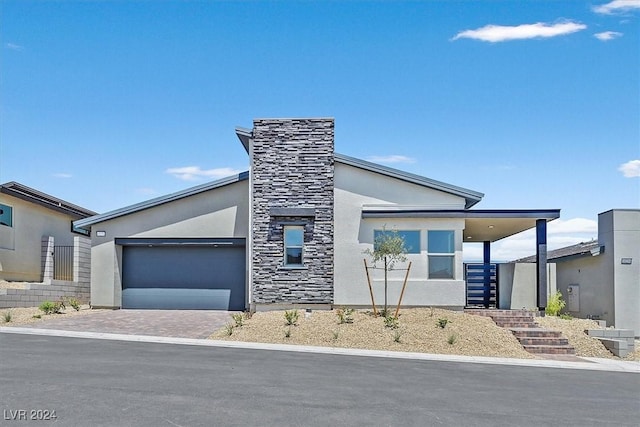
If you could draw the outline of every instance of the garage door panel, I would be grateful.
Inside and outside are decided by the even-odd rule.
[[[169,246],[156,245],[152,246],[123,246],[123,282],[122,308],[209,309],[243,310],[245,306],[245,285],[246,267],[245,248],[241,246]]]

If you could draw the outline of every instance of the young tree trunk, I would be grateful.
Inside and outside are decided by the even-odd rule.
[[[386,256],[384,259],[384,311],[384,315],[386,318],[387,314],[387,293],[388,283],[387,279],[388,265],[388,261]]]

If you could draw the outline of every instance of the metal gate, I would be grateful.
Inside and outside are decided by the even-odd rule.
[[[53,258],[54,270],[54,279],[56,280],[73,281],[73,254],[74,246],[54,246]]]
[[[488,264],[479,263],[477,264],[465,264],[466,298],[466,307],[497,308],[498,294],[498,275],[497,264],[492,263]]]

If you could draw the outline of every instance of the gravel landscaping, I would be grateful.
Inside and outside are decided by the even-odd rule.
[[[303,310],[299,310],[299,319],[296,326],[286,326],[284,311],[258,312],[249,318],[244,318],[242,326],[230,328],[236,323],[230,317],[228,326],[217,331],[209,338],[223,340],[369,349],[464,355],[534,359],[538,357],[525,351],[510,331],[499,327],[489,318],[448,310],[424,308],[401,309],[397,329],[386,327],[383,318],[372,316],[369,311],[359,310],[353,313],[353,323],[340,324],[336,311],[314,311],[306,318]],[[538,318],[542,327],[561,330],[575,348],[578,356],[609,358],[616,359],[599,341],[586,335],[583,331],[587,329],[600,328],[596,322],[582,319],[564,320],[557,318]],[[640,360],[640,355],[637,351],[624,360]],[[438,326],[439,319],[447,319],[448,323],[442,328]]]
[[[446,354],[533,359],[538,357],[525,351],[511,332],[497,326],[490,318],[449,310],[424,308],[401,309],[397,328],[385,326],[384,317],[374,317],[369,310],[357,310],[351,315],[353,323],[339,323],[338,310],[328,311],[316,310],[306,317],[304,310],[298,310],[299,318],[294,326],[286,326],[284,311],[257,312],[249,318],[243,313],[243,326],[235,326],[235,322],[230,316],[227,328],[222,328],[211,335],[209,339],[254,342],[401,351]],[[564,320],[554,316],[535,319],[542,327],[561,331],[575,349],[578,356],[618,359],[597,340],[586,335],[583,330],[601,328],[596,321],[581,319]],[[93,310],[84,304],[78,312],[69,306],[59,314],[46,315],[36,307],[0,309],[0,326],[32,325],[55,318],[87,315],[105,310]],[[640,361],[640,341],[636,341],[636,351],[623,360]],[[11,313],[11,321],[5,322],[6,312]],[[446,323],[443,328],[438,325]]]

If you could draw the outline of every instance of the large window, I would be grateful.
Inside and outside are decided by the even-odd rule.
[[[374,244],[380,239],[382,235],[386,233],[391,235],[395,234],[400,237],[404,240],[404,246],[407,254],[420,254],[420,230],[414,230],[374,230]]]
[[[455,232],[451,230],[430,230],[427,235],[428,241],[428,279],[454,279],[455,242]]]
[[[299,267],[303,266],[303,254],[304,232],[304,226],[284,226],[284,265],[288,267]]]
[[[0,224],[1,226],[5,226],[12,227],[12,207],[2,204],[0,204]]]

